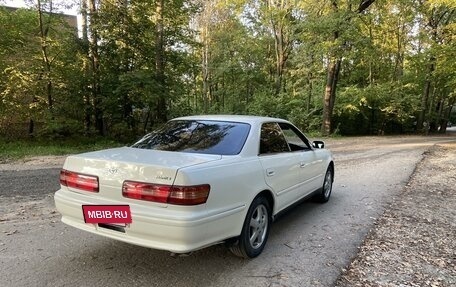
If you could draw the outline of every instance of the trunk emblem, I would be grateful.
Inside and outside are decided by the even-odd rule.
[[[164,180],[170,181],[172,178],[168,176],[159,175],[155,177],[157,178],[155,179]]]
[[[113,175],[118,173],[118,169],[116,168],[108,168],[107,171],[109,174]]]

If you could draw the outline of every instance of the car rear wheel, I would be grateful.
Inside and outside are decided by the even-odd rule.
[[[332,168],[330,165],[327,170],[325,176],[324,182],[322,187],[316,197],[317,201],[323,203],[328,202],[332,191],[333,177],[334,173]]]
[[[263,250],[268,238],[271,219],[271,215],[269,203],[265,197],[259,196],[254,199],[247,213],[246,219],[245,219],[241,234],[237,240],[229,245],[231,252],[237,256],[245,258],[253,258],[259,255]]]

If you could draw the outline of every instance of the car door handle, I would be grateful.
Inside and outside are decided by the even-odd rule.
[[[266,172],[267,176],[270,177],[275,175],[275,171],[271,169],[267,169]]]
[[[301,168],[303,168],[309,165],[309,163],[301,162],[300,165]]]

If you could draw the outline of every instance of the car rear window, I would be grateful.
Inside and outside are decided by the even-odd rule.
[[[131,146],[137,148],[170,151],[209,154],[232,155],[239,154],[242,149],[250,130],[250,125],[245,123],[217,121],[174,120],[165,124],[162,128],[147,135]]]

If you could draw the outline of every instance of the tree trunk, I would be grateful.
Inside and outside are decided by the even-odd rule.
[[[290,28],[286,21],[290,19],[291,13],[290,3],[283,1],[273,1],[269,0],[267,4],[270,11],[277,9],[284,13],[284,15],[276,19],[276,17],[272,11],[270,14],[270,22],[274,37],[275,59],[274,91],[276,95],[285,90],[284,73],[289,54],[291,50],[290,35]]]
[[[275,94],[278,95],[282,91],[283,81],[283,74],[285,66],[286,59],[286,55],[284,39],[283,30],[283,25],[280,24],[276,25],[272,19],[272,25],[274,33],[275,45],[276,66],[275,79]]]
[[[157,0],[156,5],[156,13],[157,19],[155,35],[155,61],[156,75],[158,86],[157,116],[157,119],[161,122],[167,122],[167,106],[166,101],[165,78],[165,74],[164,67],[165,69],[164,48],[164,31],[163,22],[164,4],[164,0]]]
[[[308,92],[306,106],[306,111],[309,115],[311,107],[311,102],[313,95],[313,85],[312,76],[312,72],[309,72],[307,76]]]
[[[210,82],[209,57],[209,29],[208,25],[209,25],[207,17],[205,17],[202,30],[203,43],[202,52],[202,60],[203,92],[202,90],[203,98],[203,110],[207,114],[210,103]],[[208,9],[209,4],[207,4],[205,9]]]
[[[98,27],[96,26],[98,21],[97,16],[97,12],[95,0],[87,0],[88,8],[89,8],[90,22],[89,30],[90,34],[90,41],[89,45],[90,55],[92,67],[92,90],[93,106],[95,121],[95,126],[97,130],[100,135],[104,135],[103,111],[101,107],[102,101],[100,79],[100,68],[99,64],[98,43],[98,32],[97,34]]]
[[[34,121],[31,117],[29,120],[29,124],[28,131],[29,137],[34,137]]]
[[[404,55],[402,45],[402,39],[401,37],[404,32],[405,26],[404,28],[405,24],[403,23],[400,24],[402,25],[398,25],[398,27],[396,31],[396,42],[397,40],[396,47],[396,55],[395,60],[394,77],[394,81],[399,81],[401,80],[403,75],[404,59]]]
[[[438,130],[436,130],[440,133],[442,133],[442,126],[445,121],[445,117],[444,115],[446,99],[444,98],[440,98],[436,107],[437,114],[438,114],[436,122],[437,122],[437,126]],[[446,126],[446,123],[445,124]]]
[[[373,61],[372,57],[369,57],[368,60],[369,68],[368,83],[371,88],[374,82],[373,75]],[[369,22],[369,40],[371,45],[374,45],[374,39],[372,25],[373,27],[372,19],[370,19]]]
[[[443,109],[443,116],[440,122],[440,126],[439,133],[446,133],[447,126],[453,107],[456,102],[456,98],[454,98],[449,102],[447,107]]]
[[[437,128],[437,123],[435,115],[436,109],[436,103],[435,105],[436,99],[436,88],[435,86],[432,90],[432,92],[430,95],[430,102],[428,108],[428,112],[426,117],[429,123],[429,131],[433,133],[437,131],[438,127]]]
[[[337,84],[338,73],[340,69],[340,60],[334,56],[330,56],[328,64],[326,81],[323,102],[323,115],[321,133],[326,136],[330,134],[332,130],[332,117],[335,100]],[[334,13],[338,13],[339,10],[337,1],[332,0],[331,5]],[[339,37],[339,27],[337,27],[333,33],[333,41],[336,42]]]
[[[332,130],[332,116],[336,98],[336,90],[341,66],[341,62],[342,58],[340,56],[330,55],[330,57],[328,65],[327,76],[324,95],[323,100],[323,113],[322,126],[321,131],[323,135],[329,135]],[[357,14],[364,12],[369,6],[373,4],[375,0],[360,0],[360,3],[356,11]],[[334,13],[339,13],[338,1],[332,0],[331,3],[332,9]],[[333,33],[333,41],[337,41],[339,37],[340,29],[338,26]],[[352,11],[350,11],[349,16],[345,18],[345,22],[350,22],[352,18]],[[352,7],[349,5],[349,9]]]
[[[43,63],[43,70],[42,74],[46,80],[46,96],[47,100],[48,108],[51,114],[51,118],[53,115],[53,97],[52,93],[53,85],[51,77],[51,62],[49,57],[48,44],[48,38],[47,40],[48,35],[50,22],[44,24],[43,19],[43,13],[42,9],[41,0],[37,0],[37,7],[39,23],[40,35],[41,47],[41,51]],[[52,14],[52,2],[51,0],[50,5],[49,18]]]
[[[328,65],[328,69],[325,90],[324,96],[323,111],[323,118],[322,131],[321,131],[323,135],[329,135],[332,131],[332,125],[331,127],[333,110],[335,102],[336,94],[337,83],[338,81],[341,63],[341,58],[331,59]]]
[[[83,65],[82,69],[83,69],[84,80],[81,88],[84,105],[84,121],[85,129],[86,133],[88,133],[92,124],[91,118],[92,116],[92,110],[91,99],[90,94],[87,88],[86,78],[88,80],[89,68],[89,52],[87,47],[89,47],[88,34],[88,29],[87,0],[81,0],[81,26],[82,30],[83,52],[84,55],[83,60]]]
[[[423,124],[427,121],[426,116],[428,109],[429,98],[431,87],[432,82],[431,81],[433,73],[435,69],[435,57],[431,57],[429,61],[423,92],[421,100],[421,110],[418,117],[417,124],[417,130],[422,130],[424,126]],[[425,127],[428,128],[428,126]]]

